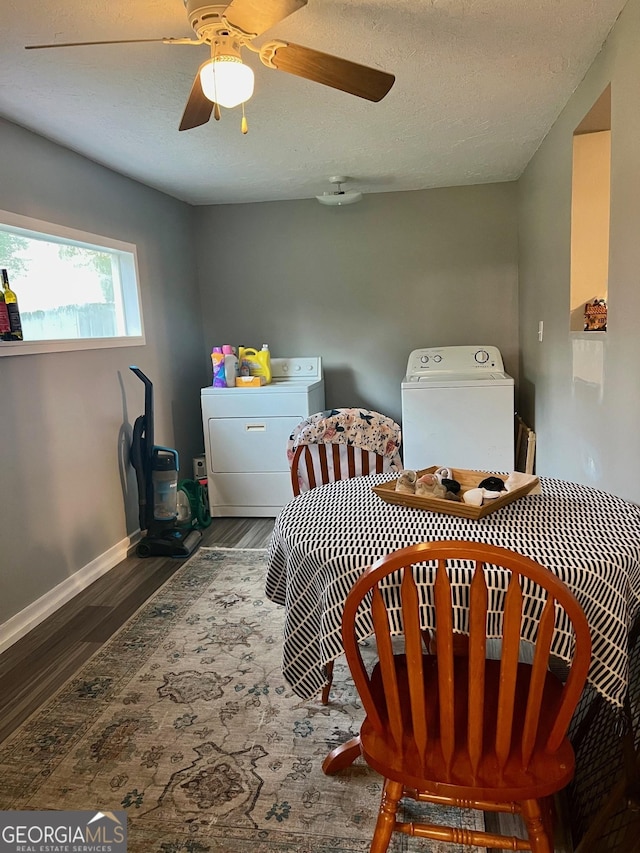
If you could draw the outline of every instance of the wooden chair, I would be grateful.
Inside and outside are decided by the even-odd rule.
[[[516,414],[515,423],[515,470],[530,474],[534,473],[535,462],[536,434],[531,428],[527,426],[520,416]]]
[[[388,417],[377,412],[361,409],[343,408],[315,414],[300,423],[290,438],[288,455],[290,460],[291,483],[294,496],[318,486],[345,479],[396,470],[402,470],[402,462],[398,452],[401,440],[400,426]],[[295,434],[309,424],[316,424],[325,422],[325,415],[332,427],[337,426],[346,434],[351,430],[354,440],[359,438],[359,425],[371,422],[372,443],[378,438],[382,425],[386,425],[387,436],[393,441],[394,453],[389,457],[362,446],[320,440],[295,446]],[[330,660],[325,667],[326,682],[322,692],[322,704],[328,705],[333,680],[334,662]],[[299,476],[303,470],[306,477]]]
[[[295,449],[291,464],[292,489],[295,497],[302,492],[298,473],[303,464],[307,475],[307,479],[310,488],[344,479],[375,473],[384,473],[385,458],[379,454],[350,446],[335,444],[317,444],[315,445],[301,445]]]
[[[343,618],[343,641],[347,660],[366,713],[360,734],[360,751],[367,763],[386,779],[370,853],[385,853],[393,831],[458,844],[553,853],[553,834],[550,798],[573,778],[574,753],[565,734],[586,679],[590,661],[590,634],[584,613],[571,592],[554,574],[528,558],[502,548],[476,543],[456,541],[418,544],[389,554],[363,573],[347,597]],[[521,813],[527,828],[528,840],[480,831],[454,829],[433,824],[400,822],[396,815],[399,800],[404,797],[426,802],[497,812]],[[469,655],[453,655],[452,587],[445,564],[448,560],[466,560],[475,568],[468,590]],[[572,662],[564,685],[548,670],[551,642],[563,611],[573,631]],[[405,652],[394,654],[384,588],[385,578],[401,570],[402,583],[394,607],[401,608]],[[547,596],[535,627],[533,663],[519,663],[522,624],[531,628],[529,589],[542,588]],[[358,641],[374,628],[379,660],[369,675],[364,666]],[[435,612],[436,653],[427,654],[422,638],[421,607]],[[497,594],[502,616],[497,621],[487,602],[496,603],[495,588],[487,579],[493,577],[497,566],[507,570],[508,591]],[[488,617],[502,639],[501,660],[486,660],[486,629]],[[435,561],[430,577],[424,561]],[[454,596],[460,606],[460,589]]]

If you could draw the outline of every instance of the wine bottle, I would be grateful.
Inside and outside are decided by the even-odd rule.
[[[4,295],[4,291],[0,289],[0,340],[6,341],[11,339],[11,331],[8,311]]]
[[[10,288],[8,274],[6,269],[2,269],[1,273],[2,279],[2,286],[4,294],[4,298],[9,317],[10,329],[10,335],[9,340],[23,340],[23,336],[20,315],[16,293]]]

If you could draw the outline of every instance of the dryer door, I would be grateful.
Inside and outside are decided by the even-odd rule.
[[[263,417],[213,418],[208,420],[210,456],[210,469],[213,474],[228,473],[289,472],[289,467],[286,454],[288,438],[295,427],[302,419],[304,415],[288,415],[280,417]]]

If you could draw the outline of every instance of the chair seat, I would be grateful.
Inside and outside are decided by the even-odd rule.
[[[515,747],[500,775],[494,748],[498,707],[500,660],[486,660],[483,743],[484,747],[477,770],[473,775],[467,742],[468,706],[468,658],[456,655],[454,662],[455,730],[455,748],[449,769],[444,759],[439,736],[437,659],[432,655],[424,655],[423,660],[427,720],[430,742],[423,764],[412,736],[406,656],[402,654],[394,657],[403,717],[404,736],[401,751],[394,746],[388,726],[383,736],[377,733],[366,718],[361,729],[361,748],[364,759],[384,777],[432,794],[464,799],[484,799],[492,801],[540,799],[564,787],[572,779],[575,760],[570,742],[565,738],[558,750],[552,755],[543,749],[551,726],[544,722],[552,724],[563,685],[550,671],[546,675],[540,712],[541,725],[529,766],[523,767],[519,748]],[[515,732],[523,726],[531,671],[530,664],[518,664],[513,727]],[[376,664],[371,674],[371,691],[379,707],[384,707],[384,694],[380,666]],[[512,742],[519,744],[517,736]]]

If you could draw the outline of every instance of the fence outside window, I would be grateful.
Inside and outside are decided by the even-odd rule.
[[[7,268],[11,287],[17,293],[24,341],[0,341],[0,356],[64,350],[126,346],[144,343],[144,338],[135,245],[24,217],[5,211],[0,211],[0,268]]]

